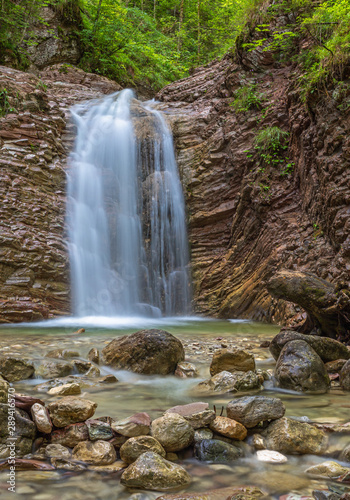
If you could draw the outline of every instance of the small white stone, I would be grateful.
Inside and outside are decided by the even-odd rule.
[[[35,403],[31,408],[31,414],[34,422],[36,426],[39,431],[44,433],[47,434],[51,433],[52,429],[52,425],[48,412],[44,406],[38,403]]]
[[[276,463],[283,463],[287,462],[287,457],[280,453],[276,451],[270,450],[259,450],[256,455],[258,460],[263,462]]]

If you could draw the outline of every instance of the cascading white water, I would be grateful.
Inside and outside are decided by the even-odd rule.
[[[190,313],[191,294],[189,276],[189,260],[184,201],[175,158],[172,135],[161,113],[143,105],[134,99],[132,91],[126,90],[100,100],[81,104],[71,109],[77,131],[75,147],[70,157],[70,170],[68,176],[68,195],[67,218],[74,313],[78,316],[103,315],[109,316],[137,314],[158,316]],[[135,130],[141,123],[144,131],[136,139]]]

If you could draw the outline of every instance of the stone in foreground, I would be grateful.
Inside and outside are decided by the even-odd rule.
[[[311,346],[303,340],[294,340],[286,344],[283,348],[278,359],[275,369],[275,376],[278,386],[282,388],[303,392],[325,393],[329,388],[330,384],[330,380],[324,364],[322,360]]]
[[[191,426],[195,429],[205,427],[210,424],[214,420],[216,415],[214,411],[209,409],[209,403],[198,402],[196,403],[192,403],[185,405],[179,405],[166,410],[165,414],[178,414],[185,418]]]
[[[48,410],[52,421],[55,426],[61,428],[74,423],[83,422],[92,417],[98,404],[89,400],[84,399],[72,396],[67,396],[58,401],[52,403],[48,405]]]
[[[111,426],[114,431],[124,436],[129,437],[134,437],[144,435],[148,435],[150,431],[151,420],[149,415],[144,412],[140,412],[142,413],[137,413],[123,420],[113,422]]]
[[[322,431],[307,423],[297,421],[289,418],[284,417],[276,420],[270,424],[264,433],[266,446],[268,449],[277,451],[284,454],[313,454],[317,455],[322,454],[326,451],[328,442],[327,435]]]
[[[284,346],[288,343],[295,340],[302,340],[307,343],[313,348],[324,363],[341,359],[350,360],[350,350],[342,343],[330,338],[311,335],[307,335],[291,330],[286,331],[282,331],[276,335],[270,344],[269,348],[272,355],[277,360]]]
[[[22,359],[12,356],[8,356],[0,355],[0,372],[3,377],[9,382],[15,382],[27,379],[32,377],[34,373],[34,369],[33,365]]]
[[[141,436],[139,437],[134,437],[129,439],[121,446],[120,451],[120,457],[125,463],[130,464],[136,461],[139,456],[146,452],[150,451],[156,453],[165,459],[166,453],[164,449],[161,445],[156,439],[151,436]]]
[[[62,445],[58,444],[49,444],[45,449],[45,455],[49,458],[60,459],[65,460],[69,460],[71,456],[71,451],[66,447]]]
[[[85,441],[89,439],[89,434],[87,425],[84,423],[78,423],[74,424],[71,424],[66,427],[62,429],[55,430],[51,435],[51,442],[61,444],[68,447],[73,448],[81,441]]]
[[[14,433],[10,435],[11,430],[8,424],[10,415],[9,410],[9,406],[6,404],[0,404],[0,458],[6,458],[10,455],[10,450],[8,446],[8,438],[15,438],[16,453],[16,457],[21,457],[29,453],[31,453],[33,442],[36,436],[36,428],[34,422],[29,417],[27,413],[23,410],[15,408],[14,416]]]
[[[245,439],[247,435],[247,429],[240,423],[230,418],[225,417],[221,416],[217,416],[214,421],[210,425],[210,429],[215,432],[222,435],[232,439],[238,440],[240,441]]]
[[[184,417],[175,413],[171,413],[163,415],[164,416],[154,420],[151,425],[151,435],[162,445],[166,452],[175,452],[183,449],[189,446],[194,441],[194,430]]]
[[[38,403],[35,403],[31,408],[31,412],[32,418],[36,426],[39,431],[46,434],[50,434],[52,430],[52,425],[47,409],[42,405]]]
[[[61,396],[76,395],[81,394],[81,389],[79,384],[77,383],[69,383],[57,387],[53,387],[49,389],[48,394],[52,396]]]
[[[257,454],[257,460],[264,462],[271,463],[284,463],[288,461],[287,457],[280,453],[276,451],[270,450],[258,450],[256,456]]]
[[[116,369],[122,369],[148,375],[155,374],[174,374],[177,364],[185,359],[184,349],[181,342],[171,334],[165,331],[153,329],[151,330],[142,330],[132,334],[115,339],[108,344],[102,351],[103,363]]]
[[[235,399],[229,402],[227,406],[227,415],[228,417],[241,423],[248,428],[252,428],[262,422],[279,419],[285,415],[285,407],[283,403],[280,399],[276,398],[261,396],[249,396]]]
[[[196,443],[194,449],[195,454],[197,458],[201,461],[211,462],[216,463],[224,463],[222,464],[230,463],[242,457],[243,453],[241,449],[233,445],[219,440],[213,439],[205,439],[201,441]]]
[[[254,371],[229,373],[227,370],[214,375],[211,379],[199,383],[196,387],[197,392],[204,394],[233,392],[243,392],[260,388],[264,378],[260,378]]]
[[[227,371],[231,373],[239,371],[241,372],[254,371],[255,369],[255,363],[254,356],[246,351],[241,349],[229,349],[226,348],[218,350],[214,353],[210,367],[210,371],[211,377],[223,371]]]
[[[191,480],[190,476],[184,468],[178,465],[168,461],[154,452],[145,452],[138,459],[125,470],[121,477],[121,484],[129,488],[137,488],[161,491],[169,491],[190,484]]]
[[[326,461],[321,463],[314,466],[308,468],[305,472],[311,475],[329,478],[334,479],[343,475],[350,472],[350,469],[341,465],[334,461]]]
[[[72,453],[72,458],[76,460],[95,465],[108,465],[114,463],[116,460],[116,453],[114,448],[112,444],[106,441],[100,440],[93,442],[87,441],[77,444]]]

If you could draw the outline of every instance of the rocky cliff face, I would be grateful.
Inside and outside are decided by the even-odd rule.
[[[277,65],[270,53],[257,51],[241,54],[239,63],[229,56],[195,72],[191,77],[166,87],[158,96],[173,128],[179,165],[188,205],[196,312],[223,317],[244,317],[267,321],[284,322],[289,318],[302,319],[303,313],[285,302],[270,297],[265,282],[279,269],[310,271],[334,283],[349,285],[350,279],[350,117],[349,94],[338,88],[330,88],[306,107],[301,101],[295,87],[300,70],[293,64]],[[1,209],[0,258],[0,310],[2,322],[31,321],[67,313],[70,309],[68,256],[64,242],[65,186],[67,150],[71,146],[73,130],[66,125],[71,104],[118,90],[117,84],[66,65],[56,65],[41,72],[38,77],[4,67],[0,68],[1,107],[8,113],[0,118]],[[289,147],[282,164],[263,164],[254,146],[258,132],[273,125],[289,132]],[[236,89],[255,84],[255,91],[262,95],[260,106],[237,114],[232,106]]]
[[[67,164],[67,154],[72,140],[71,127],[65,128],[69,118],[69,107],[77,102],[98,97],[120,89],[119,85],[102,78],[65,65],[58,65],[46,69],[39,77],[4,67],[0,67],[1,110],[9,112],[0,118],[0,188],[1,210],[0,237],[0,322],[33,321],[68,313],[70,309],[68,260],[64,230],[65,208],[65,184]]]
[[[169,114],[175,135],[179,164],[187,196],[196,308],[198,312],[225,317],[240,317],[282,322],[293,316],[293,320],[301,320],[303,313],[283,301],[274,299],[267,293],[266,282],[278,269],[295,269],[313,272],[329,281],[348,285],[350,278],[350,129],[350,114],[336,88],[327,90],[327,94],[310,103],[308,108],[301,102],[295,87],[299,73],[295,65],[277,65],[269,52],[241,53],[241,62],[237,63],[230,57],[198,70],[191,77],[170,85],[161,91],[158,97],[162,102],[161,108]],[[281,167],[263,164],[258,158],[254,143],[259,130],[274,126],[289,132],[288,158]],[[256,109],[236,113],[232,106],[235,91],[243,86],[254,84],[264,103]]]

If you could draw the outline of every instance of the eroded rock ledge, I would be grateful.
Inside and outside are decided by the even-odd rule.
[[[285,322],[291,317],[296,322],[305,320],[305,314],[285,301],[271,297],[266,288],[267,280],[281,269],[311,272],[332,283],[340,283],[346,288],[349,284],[350,272],[350,205],[349,174],[350,153],[349,114],[343,112],[330,88],[326,98],[309,103],[309,110],[301,101],[295,87],[299,72],[295,65],[274,64],[271,54],[256,52],[244,54],[244,66],[236,62],[229,56],[204,68],[199,68],[191,77],[172,84],[162,90],[157,97],[163,102],[160,107],[169,114],[175,137],[179,165],[187,197],[190,226],[190,238],[195,288],[195,307],[198,312],[223,317],[243,317],[266,321]],[[294,165],[291,173],[283,175],[278,167],[269,166],[263,169],[246,152],[254,152],[254,140],[259,130],[276,125],[290,134],[289,160]],[[256,92],[263,94],[263,108],[237,114],[232,106],[235,91],[243,85],[256,84]]]

